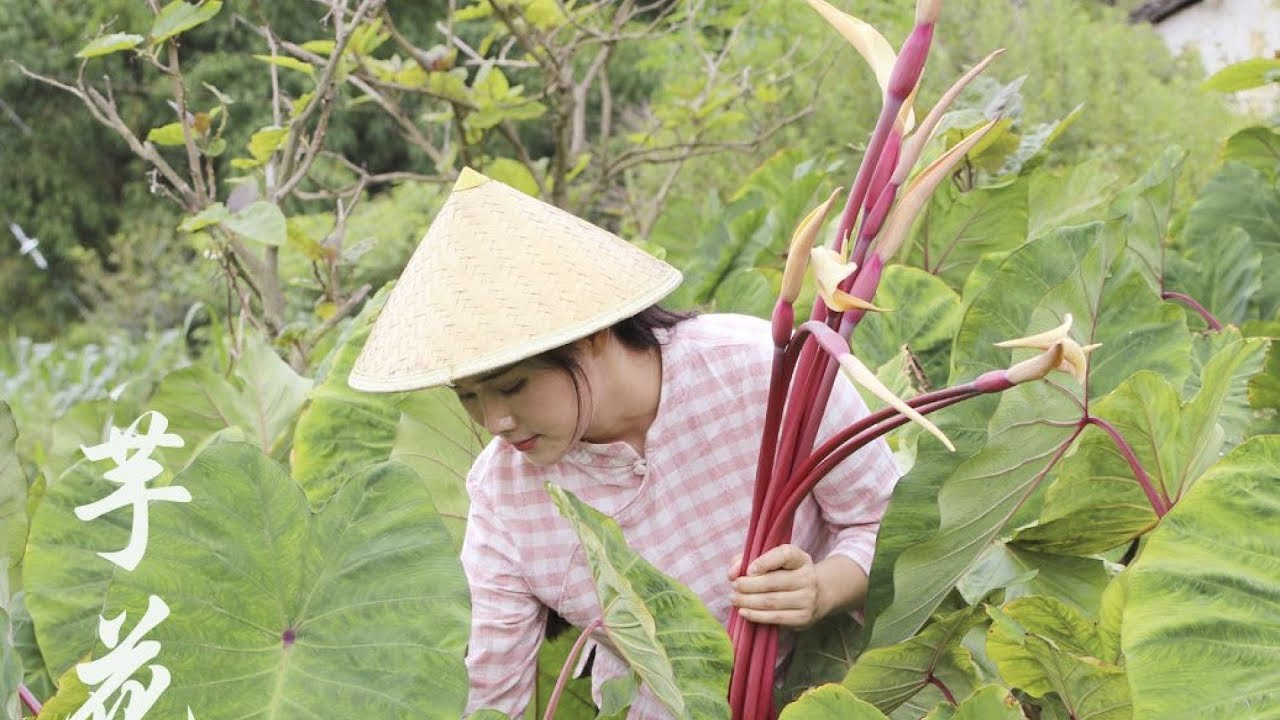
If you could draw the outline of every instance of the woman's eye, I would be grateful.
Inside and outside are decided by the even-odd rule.
[[[517,393],[524,388],[526,381],[523,379],[500,391],[505,396],[511,396]]]

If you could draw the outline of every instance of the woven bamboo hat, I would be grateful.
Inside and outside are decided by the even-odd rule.
[[[421,389],[500,368],[586,336],[652,306],[678,286],[682,278],[678,270],[616,236],[573,215],[469,169],[463,170],[446,202],[392,290],[347,380],[350,386],[361,391],[394,392]]]

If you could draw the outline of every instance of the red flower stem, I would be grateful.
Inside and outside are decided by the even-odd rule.
[[[865,428],[822,460],[798,482],[794,484],[785,501],[776,514],[765,545],[771,548],[781,543],[789,533],[794,514],[805,498],[822,479],[843,460],[872,441],[908,422],[909,418],[897,414],[882,422]],[[916,407],[919,412],[926,415],[983,393],[975,392],[941,400]]]
[[[547,705],[542,720],[552,720],[560,698],[569,678],[586,642],[593,631],[604,626],[601,619],[596,619],[586,627],[570,650]]]
[[[795,468],[802,464],[805,458],[813,449],[830,397],[838,367],[836,362],[830,359],[822,369],[822,375],[815,380],[814,394],[810,401],[809,412],[801,429],[796,452],[792,459],[789,471],[794,475]]]
[[[897,186],[890,183],[900,153],[902,137],[898,129],[893,129],[890,134],[886,147],[878,162],[877,169],[869,188],[862,211],[864,216],[851,257],[861,267],[871,243],[879,232],[896,196]]]
[[[1195,311],[1202,317],[1212,330],[1217,331],[1221,330],[1223,326],[1221,322],[1206,308],[1192,297],[1184,293],[1169,291],[1164,291],[1160,294],[1163,300],[1176,300],[1188,306]]]
[[[815,466],[850,439],[864,430],[898,414],[898,410],[888,407],[867,415],[834,434],[821,446],[810,455],[797,469],[796,474],[802,477],[812,471]],[[971,382],[915,396],[905,401],[910,407],[917,408],[942,400],[981,394]]]
[[[818,342],[812,334],[815,328],[820,327],[833,335],[832,331],[820,323],[809,321],[802,325],[792,343],[803,343],[798,363],[787,398],[785,412],[780,432],[780,445],[774,458],[771,473],[761,507],[761,523],[773,516],[781,485],[780,479],[791,466],[796,450],[801,423],[808,407],[808,400],[812,395],[812,365],[824,360],[826,356],[819,352]],[[743,567],[761,554],[765,531],[758,526],[756,532],[748,538],[748,544],[743,559]],[[806,359],[810,362],[810,368],[804,365]]]
[[[752,512],[747,537],[750,538],[755,536],[772,472],[773,458],[777,448],[778,434],[786,388],[785,367],[785,348],[775,347],[767,400],[766,412],[754,487]],[[750,560],[744,553],[739,570],[740,574],[745,573],[745,569]]]
[[[895,121],[906,95],[899,97],[887,97],[870,139],[849,194],[834,243],[834,250],[841,252],[852,230],[869,189],[870,183]]]
[[[1109,435],[1128,464],[1142,488],[1157,517],[1163,517],[1169,510],[1172,504],[1163,488],[1158,493],[1151,479],[1130,445],[1112,425],[1101,418],[1089,415],[1084,418],[1085,423],[1091,424],[1101,429]]]
[[[18,692],[19,696],[23,702],[34,714],[38,715],[41,711],[43,706],[25,684],[19,684]]]

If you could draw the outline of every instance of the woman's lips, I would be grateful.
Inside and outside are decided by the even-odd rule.
[[[536,444],[538,438],[537,434],[522,441],[512,443],[514,448],[521,452],[527,452],[533,449]]]

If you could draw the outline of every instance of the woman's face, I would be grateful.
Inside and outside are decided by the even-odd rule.
[[[522,362],[508,368],[458,381],[453,388],[459,400],[472,419],[525,455],[533,464],[546,465],[557,462],[579,437],[590,422],[591,410],[588,383],[578,377],[578,393],[568,370],[533,362]],[[590,357],[582,357],[583,372],[589,377]]]

